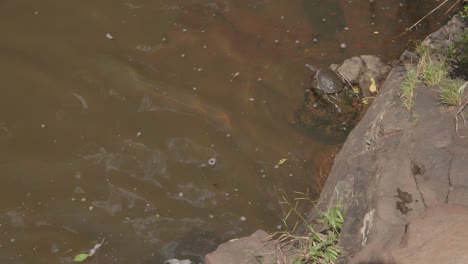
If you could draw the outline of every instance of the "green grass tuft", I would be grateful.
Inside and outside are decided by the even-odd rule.
[[[448,69],[444,61],[437,62],[429,58],[425,58],[424,63],[423,61],[421,65],[422,69],[422,76],[426,83],[432,86],[437,85],[439,85],[447,79],[449,72],[448,74]]]
[[[298,252],[293,255],[288,263],[300,264],[311,263],[321,263],[332,264],[336,262],[341,252],[338,245],[339,237],[344,221],[344,217],[342,213],[343,200],[341,199],[326,211],[321,213],[321,218],[314,221],[320,224],[320,231],[315,230],[314,226],[310,223],[306,221],[305,217],[297,210],[299,200],[305,200],[313,204],[306,194],[296,192],[304,197],[295,199],[296,202],[293,206],[284,196],[282,204],[287,206],[290,209],[283,221],[287,226],[287,219],[293,215],[299,218],[302,223],[307,227],[308,234],[303,236],[295,235],[295,228],[288,232],[283,232],[278,240],[283,246],[287,245],[294,246]]]
[[[465,88],[464,81],[459,79],[455,79],[455,80],[448,79],[441,85],[440,90],[439,99],[441,103],[442,104],[446,106],[460,106],[462,102],[462,96]]]
[[[402,100],[403,106],[408,110],[409,110],[413,109],[414,105],[414,90],[415,86],[419,83],[419,69],[416,67],[407,66],[407,73],[401,85],[401,89],[400,96]]]

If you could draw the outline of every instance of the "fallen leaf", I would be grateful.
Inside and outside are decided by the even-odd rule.
[[[89,254],[84,253],[76,255],[74,259],[72,260],[76,262],[81,262],[85,260],[89,257]]]
[[[287,160],[288,159],[280,159],[277,164],[277,165],[281,165],[285,163]]]
[[[371,79],[371,84],[369,88],[369,90],[373,93],[375,93],[377,90],[376,84],[374,79],[372,77]]]
[[[353,85],[352,89],[355,94],[359,94],[359,92],[360,92],[358,87],[354,86]]]

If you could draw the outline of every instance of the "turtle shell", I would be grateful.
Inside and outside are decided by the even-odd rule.
[[[344,84],[335,72],[329,69],[322,69],[318,70],[315,77],[317,81],[317,86],[316,88],[322,91],[327,94],[332,94],[341,92],[344,88]]]

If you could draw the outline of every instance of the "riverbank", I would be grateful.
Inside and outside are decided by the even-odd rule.
[[[350,134],[338,155],[323,189],[315,212],[325,211],[342,199],[345,218],[339,242],[342,251],[339,263],[358,263],[382,260],[386,263],[428,263],[457,263],[454,259],[468,258],[460,245],[466,245],[464,232],[467,218],[468,177],[466,161],[468,157],[468,130],[464,123],[463,114],[468,114],[464,104],[467,92],[460,95],[462,100],[457,105],[449,106],[441,101],[441,85],[430,84],[426,79],[416,83],[412,91],[410,108],[402,98],[402,84],[407,81],[409,65],[415,65],[422,57],[406,51],[396,64],[379,90],[374,102],[363,118]],[[207,256],[206,263],[265,263],[263,257],[260,261],[254,256],[263,256],[269,252],[275,252],[276,248],[270,243],[262,243],[268,236],[258,232],[248,240],[242,239],[222,245],[216,252]],[[466,33],[467,23],[457,15],[445,26],[425,39],[421,46],[427,50],[431,59],[436,65],[449,54]],[[461,72],[465,64],[459,63],[453,72]],[[233,256],[245,258],[228,262]],[[315,219],[318,213],[312,213],[309,219]],[[251,245],[246,254],[246,245]]]

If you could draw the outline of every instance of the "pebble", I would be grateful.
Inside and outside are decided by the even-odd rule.
[[[178,195],[180,196],[178,197],[183,197],[184,194],[181,192],[180,191]]]
[[[340,47],[344,49],[345,47],[346,49],[346,44],[345,43],[341,43],[340,46]]]
[[[112,40],[113,38],[113,37],[110,33],[106,33],[106,38]]]
[[[247,220],[245,216],[241,216],[240,219],[242,221],[246,221]]]

